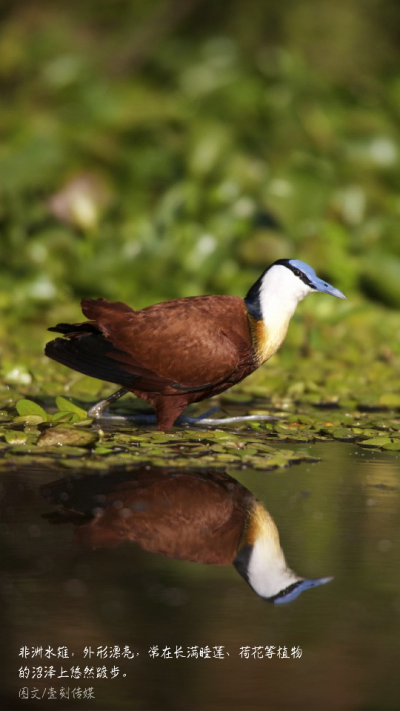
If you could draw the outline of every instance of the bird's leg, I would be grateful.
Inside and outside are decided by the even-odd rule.
[[[87,413],[88,417],[92,417],[99,418],[103,416],[103,411],[110,403],[115,401],[124,395],[129,391],[125,388],[121,388],[121,389],[117,391],[113,394],[105,399],[100,401],[90,408]]]
[[[177,425],[208,426],[243,423],[257,421],[275,421],[280,419],[279,417],[268,415],[249,415],[220,418],[209,418],[209,415],[221,408],[215,407],[210,410],[197,417],[180,416],[175,423]]]
[[[162,430],[168,430],[173,424],[177,426],[215,426],[236,424],[257,421],[275,421],[281,418],[269,415],[254,415],[218,418],[209,418],[209,416],[221,408],[215,407],[196,417],[192,417],[180,415],[173,421],[173,412],[169,422],[165,422],[158,428]],[[108,398],[100,402],[88,410],[88,416],[91,416],[104,419],[111,424],[130,424],[138,426],[148,426],[157,424],[157,417],[155,414],[119,415],[105,415],[103,418],[103,411],[107,404],[119,398],[128,391],[124,389],[121,389]]]
[[[157,418],[155,414],[147,414],[143,413],[134,415],[133,414],[125,415],[110,415],[108,414],[104,416],[100,414],[99,419],[103,420],[105,424],[116,425],[114,426],[123,425],[132,425],[140,427],[141,426],[145,427],[157,424]]]

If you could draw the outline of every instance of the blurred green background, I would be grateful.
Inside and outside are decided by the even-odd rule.
[[[80,320],[80,298],[101,296],[140,308],[159,300],[206,293],[244,294],[264,268],[278,257],[297,257],[310,263],[319,274],[349,295],[348,303],[315,295],[300,307],[283,352],[310,357],[319,352],[352,363],[378,359],[394,364],[400,353],[400,331],[396,309],[400,306],[400,43],[400,9],[396,0],[247,0],[107,0],[71,2],[32,0],[0,3],[0,295],[3,372],[6,380],[16,352],[22,363],[27,353],[40,354],[46,335],[44,328],[58,320]]]
[[[310,263],[319,275],[347,293],[348,301],[313,294],[299,306],[279,354],[240,385],[243,393],[227,393],[221,403],[228,406],[230,396],[248,407],[254,395],[269,399],[274,407],[294,413],[294,403],[318,421],[325,415],[311,406],[340,404],[342,412],[329,411],[329,424],[389,432],[388,420],[361,419],[357,410],[400,408],[400,4],[393,0],[0,0],[0,415],[7,424],[12,406],[23,396],[39,400],[49,411],[56,395],[70,396],[84,405],[117,389],[64,368],[42,356],[44,343],[52,337],[45,329],[59,321],[81,321],[80,298],[101,296],[140,308],[163,299],[207,293],[244,295],[263,270],[277,258],[296,257]],[[289,563],[305,575],[335,574],[336,580],[320,597],[310,594],[282,616],[271,617],[233,571],[190,573],[143,556],[143,578],[126,564],[126,551],[92,561],[62,545],[42,524],[42,538],[35,538],[41,502],[34,504],[33,437],[24,450],[33,459],[21,458],[23,446],[8,450],[10,440],[2,442],[4,467],[11,472],[7,490],[11,536],[6,549],[5,639],[28,630],[33,645],[45,624],[69,639],[105,643],[97,634],[133,630],[146,652],[149,636],[144,608],[169,644],[168,629],[180,618],[191,633],[200,622],[215,644],[226,644],[239,633],[240,644],[259,643],[260,630],[279,645],[291,628],[299,636],[286,638],[293,644],[305,644],[304,665],[288,685],[286,674],[274,671],[267,679],[285,704],[293,692],[312,708],[342,703],[342,708],[398,708],[395,663],[398,640],[398,485],[398,462],[380,467],[361,452],[351,460],[344,455],[329,467],[336,450],[324,441],[315,452],[326,459],[319,469],[296,468],[269,478],[246,471],[247,483],[276,517]],[[193,705],[192,688],[207,708],[209,690],[199,674],[164,671],[144,668],[131,681],[126,703],[149,698],[159,708],[158,689],[173,697],[178,682],[185,708]],[[264,709],[264,670],[246,672],[235,663],[222,678],[210,676],[211,687],[222,698],[244,699],[242,706]],[[161,579],[166,591],[179,586],[188,590],[187,612],[172,611],[151,594]],[[82,578],[90,595],[69,599],[63,580]],[[24,464],[32,469],[23,481],[16,469]],[[67,468],[84,464],[63,454]],[[35,459],[41,476],[48,476],[43,460]]]

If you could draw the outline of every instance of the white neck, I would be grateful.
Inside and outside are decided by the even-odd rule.
[[[312,290],[299,277],[295,276],[291,270],[282,265],[275,265],[266,272],[262,281],[259,295],[262,318],[269,336],[276,350],[277,350],[285,337],[290,320],[299,302],[305,298]]]

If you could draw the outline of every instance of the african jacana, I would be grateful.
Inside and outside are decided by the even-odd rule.
[[[298,303],[314,290],[345,299],[343,293],[317,277],[314,270],[308,265],[298,260],[279,260],[266,269],[244,299],[233,296],[203,296],[182,298],[161,303],[136,311],[122,303],[88,299],[82,300],[82,311],[89,321],[76,324],[60,324],[48,330],[61,333],[67,338],[58,338],[48,343],[45,352],[49,357],[84,374],[120,385],[122,389],[90,409],[89,415],[100,416],[106,404],[129,391],[155,407],[158,430],[169,430],[187,405],[219,394],[245,378],[273,355],[284,340],[290,320]]]

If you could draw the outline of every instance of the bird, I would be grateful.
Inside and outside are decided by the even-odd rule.
[[[81,373],[119,385],[119,390],[90,409],[88,416],[101,417],[106,406],[129,391],[155,408],[157,430],[168,431],[188,405],[217,395],[243,380],[273,355],[278,349],[285,338],[290,320],[299,302],[312,292],[323,292],[342,299],[347,298],[341,291],[319,278],[312,267],[298,259],[280,259],[268,267],[250,289],[244,299],[236,296],[218,295],[186,297],[159,303],[137,311],[121,302],[110,302],[103,298],[81,300],[82,310],[88,321],[74,324],[61,323],[47,330],[63,334],[64,338],[57,338],[47,343],[45,350],[47,356]]]
[[[124,543],[134,543],[148,552],[179,560],[214,565],[232,565],[257,595],[271,603],[280,604],[292,601],[305,590],[330,582],[332,577],[304,579],[288,567],[280,543],[278,530],[272,516],[252,493],[231,476],[217,470],[179,470],[151,467],[147,465],[129,472],[112,472],[108,474],[74,475],[41,486],[41,495],[49,504],[61,506],[58,510],[42,514],[51,524],[74,523],[74,543],[89,548],[115,548]]]

